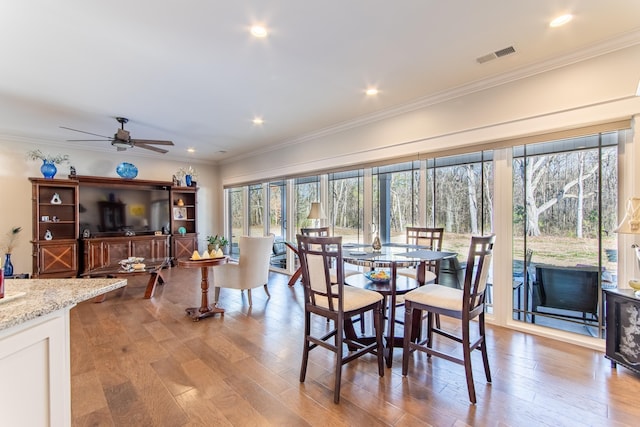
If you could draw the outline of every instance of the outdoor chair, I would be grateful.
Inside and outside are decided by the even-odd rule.
[[[532,301],[532,313],[540,313],[552,317],[577,321],[587,324],[598,322],[598,294],[601,271],[597,266],[579,266],[571,267],[537,264]],[[532,314],[532,323],[535,323],[535,315]],[[576,316],[576,312],[582,314]]]

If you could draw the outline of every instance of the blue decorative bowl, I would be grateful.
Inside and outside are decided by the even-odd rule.
[[[136,166],[130,163],[126,162],[122,162],[116,167],[116,171],[119,176],[125,179],[133,179],[138,175],[138,170]]]

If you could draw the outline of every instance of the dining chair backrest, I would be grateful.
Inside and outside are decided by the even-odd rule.
[[[406,244],[427,246],[436,251],[441,251],[444,232],[444,228],[413,227],[406,227]]]
[[[485,294],[492,258],[493,248],[495,241],[495,235],[487,236],[474,236],[472,237],[467,260],[463,289],[463,316],[468,313],[471,319],[484,310]]]
[[[343,311],[343,297],[344,275],[342,253],[341,249],[342,237],[305,236],[301,234],[297,235],[298,249],[302,273],[306,304],[334,312]],[[332,281],[331,265],[338,266],[334,269],[336,277],[335,282]]]
[[[301,234],[305,236],[315,236],[326,237],[330,236],[330,228],[328,227],[316,227],[314,228],[301,228]]]

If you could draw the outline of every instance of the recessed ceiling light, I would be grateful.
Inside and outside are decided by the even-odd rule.
[[[190,153],[194,153],[195,151],[195,149],[191,147],[186,150]]]
[[[264,120],[262,118],[258,117],[257,117],[255,118],[254,118],[252,122],[256,125],[260,125],[264,123]]]
[[[368,88],[365,93],[370,96],[373,96],[378,94],[378,89],[374,88]]]
[[[558,17],[554,19],[549,23],[550,27],[558,27],[563,25],[571,21],[573,17],[574,16],[570,14],[566,14]]]
[[[253,26],[252,26],[250,31],[253,36],[258,38],[262,38],[266,37],[268,33],[267,32],[266,28],[260,25],[255,25]]]

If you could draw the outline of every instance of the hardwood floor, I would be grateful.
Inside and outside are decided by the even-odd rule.
[[[395,350],[393,367],[378,378],[374,356],[361,358],[344,367],[340,405],[333,404],[333,354],[320,348],[311,351],[306,383],[299,382],[303,329],[303,292],[299,283],[292,288],[287,287],[288,276],[271,273],[269,300],[261,287],[253,290],[253,308],[248,308],[246,296],[236,290],[222,289],[220,305],[226,309],[225,315],[193,322],[185,315],[184,308],[200,303],[199,270],[172,268],[163,273],[168,283],[157,288],[154,298],[144,301],[145,278],[133,278],[125,289],[111,292],[103,303],[84,302],[71,310],[72,421],[74,426],[424,426],[526,426],[637,425],[640,414],[640,377],[620,366],[615,371],[601,353],[560,342],[489,326],[488,343],[493,385],[485,383],[480,354],[473,355],[478,405],[469,405],[463,367],[437,358],[427,360],[425,354],[413,354],[407,378],[401,376],[402,349]],[[328,327],[323,319],[313,326],[322,329]]]

